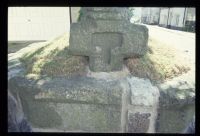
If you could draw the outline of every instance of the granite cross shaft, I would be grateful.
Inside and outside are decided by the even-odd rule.
[[[88,56],[89,58],[89,64],[90,70],[97,72],[103,72],[118,71],[122,69],[123,65],[123,59],[125,58],[144,55],[146,51],[148,38],[148,30],[145,26],[132,24],[130,22],[130,11],[126,8],[90,8],[82,8],[82,14],[80,22],[71,24],[70,33],[70,43],[69,50],[71,54],[75,55]]]

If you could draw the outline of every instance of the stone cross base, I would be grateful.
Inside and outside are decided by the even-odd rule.
[[[127,8],[114,8],[96,7],[92,8],[86,7],[88,8],[82,8],[82,14],[81,19],[79,22],[71,24],[70,29],[69,49],[71,54],[74,55],[86,56],[89,57],[89,66],[91,71],[98,72],[103,72],[118,71],[122,70],[123,59],[136,56],[141,56],[145,54],[147,49],[148,35],[148,30],[145,26],[133,24],[130,23],[130,10]]]
[[[67,78],[56,78],[52,79],[46,78],[34,81],[19,77],[14,77],[9,82],[9,88],[14,93],[18,93],[22,102],[24,112],[33,127],[35,128],[55,130],[66,132],[78,131],[79,132],[119,132],[144,133],[155,132],[155,121],[158,96],[158,90],[153,87],[147,88],[145,91],[144,85],[140,84],[135,89],[131,84],[136,81],[131,78],[126,77],[118,80],[107,81],[95,78],[84,77],[65,79]],[[131,92],[137,92],[134,94]],[[143,91],[143,94],[139,93]]]

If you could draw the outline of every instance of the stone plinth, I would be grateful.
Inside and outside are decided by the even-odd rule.
[[[120,85],[118,81],[109,81],[97,80],[93,78],[81,77],[67,79],[65,78],[56,78],[52,79],[48,78],[41,79],[37,81],[28,80],[24,78],[15,77],[10,80],[9,84],[9,88],[15,93],[19,93],[25,113],[28,119],[34,127],[39,128],[54,128],[62,130],[75,131],[79,130],[89,132],[121,132],[121,119],[122,95],[123,89]]]
[[[152,85],[149,79],[143,79],[135,77],[131,77],[133,78],[128,78],[129,84],[130,82],[131,90],[131,104],[137,106],[142,106],[153,107],[154,105],[158,105],[159,99],[158,101],[159,97],[159,91],[156,87]]]
[[[160,107],[158,111],[159,114],[158,115],[156,126],[156,131],[159,133],[182,133],[183,131],[191,121],[193,117],[195,114],[195,106],[194,104],[191,104],[187,105],[173,105],[163,108],[165,107]]]
[[[14,77],[9,80],[8,86],[14,96],[18,93],[21,100],[24,113],[27,117],[28,120],[34,128],[40,128],[41,132],[49,130],[59,132],[117,132],[140,133],[152,133],[157,132],[164,133],[168,133],[172,132],[177,133],[184,129],[194,113],[194,105],[187,107],[183,106],[175,107],[174,105],[169,108],[162,109],[158,107],[158,103],[159,93],[156,87],[151,84],[149,80],[133,77],[126,77],[113,80],[111,79],[107,80],[94,77],[76,77],[67,79],[62,77],[58,78],[42,78],[39,80],[31,80],[21,77]]]
[[[137,112],[135,113],[131,113],[129,110],[128,115],[128,132],[131,133],[143,133],[148,131],[150,125],[150,121],[149,117],[152,115],[149,113],[141,113]]]
[[[130,107],[128,110],[128,117],[127,132],[142,133],[154,133],[155,131],[155,127],[157,115],[157,111],[159,104],[159,90],[154,86],[151,83],[148,79],[143,79],[135,77],[130,77],[132,78],[127,78],[128,81],[131,89],[131,98]]]
[[[70,41],[69,39],[70,44],[69,49],[71,54],[75,55],[88,56],[89,58],[89,64],[90,70],[97,72],[101,71],[105,72],[122,70],[123,63],[123,59],[125,58],[144,55],[146,51],[148,39],[148,29],[144,26],[132,24],[129,22],[131,12],[126,8],[82,8],[82,14],[80,22],[71,24],[70,33]]]

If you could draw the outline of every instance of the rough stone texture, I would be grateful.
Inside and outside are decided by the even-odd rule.
[[[76,55],[89,56],[89,66],[91,70],[97,72],[102,71],[106,72],[113,71],[118,71],[122,69],[123,63],[123,59],[134,56],[139,56],[143,55],[146,51],[148,39],[148,29],[144,26],[136,25],[129,22],[130,16],[130,11],[125,8],[92,8],[86,7],[88,8],[82,8],[82,12],[81,21],[77,23],[72,23],[70,30],[70,41],[69,39],[70,44],[69,49],[72,55]]]
[[[52,79],[47,77],[36,81],[28,80],[27,80],[23,78],[17,77],[10,80],[10,87],[19,86],[23,87],[30,88],[28,93],[30,93],[34,94],[34,99],[47,101],[64,102],[78,102],[82,103],[103,104],[117,104],[121,105],[121,98],[122,90],[120,86],[118,81],[110,81],[98,80],[94,78],[80,77],[76,77],[68,79],[63,77],[59,78],[54,78]],[[30,89],[34,88],[34,90],[33,91]],[[17,82],[21,83],[17,85]]]
[[[128,81],[130,85],[131,89],[131,103],[132,105],[143,106],[154,106],[158,104],[159,95],[159,91],[156,87],[151,84],[150,80],[146,79],[136,78],[138,77],[134,77],[130,78],[127,78]]]
[[[32,130],[32,129],[29,123],[24,115],[23,110],[21,104],[18,98],[18,102],[13,95],[8,91],[8,132],[31,132]]]
[[[155,107],[139,106],[132,105],[128,105],[128,113],[126,114],[127,120],[128,121],[126,125],[126,132],[130,132],[128,131],[129,125],[128,127],[129,121],[129,112],[133,114],[139,113],[141,114],[143,114],[152,115],[148,117],[149,120],[148,129],[141,130],[140,134],[141,133],[155,133],[156,131],[155,127],[157,116],[157,108],[159,108],[155,106]],[[138,122],[138,125],[136,122],[135,126],[144,126],[139,123]]]
[[[105,72],[93,72],[89,70],[89,66],[87,69],[88,71],[87,76],[90,77],[98,79],[101,79],[106,81],[119,80],[121,81],[121,79],[126,79],[126,77],[130,75],[130,73],[127,67],[124,65],[122,71]]]
[[[151,90],[147,88],[145,93],[144,88],[152,86],[148,80],[140,79],[134,80],[136,77],[122,79],[118,78],[115,80],[100,78],[76,77],[67,79],[62,77],[50,78],[44,76],[38,80],[26,79],[22,77],[14,77],[9,80],[8,85],[13,94],[19,93],[25,115],[26,115],[32,126],[40,129],[40,131],[57,130],[64,132],[74,132],[72,131],[81,132],[131,132],[135,131],[143,133],[150,133],[161,132],[159,133],[182,132],[194,114],[194,106],[184,107],[175,107],[159,109],[157,114],[158,106],[158,101],[154,103],[150,98],[155,97],[155,100],[157,100],[158,95],[153,96],[154,93],[150,91],[148,95],[147,91]],[[131,116],[135,117],[136,113],[152,115],[148,117],[149,122],[148,127],[148,131],[145,125],[141,125],[146,128],[140,129],[141,123],[131,123]],[[131,103],[131,92],[135,91],[137,92],[136,88],[131,86],[135,84],[137,83],[137,89],[143,89],[142,94],[137,94],[140,96],[144,94],[144,98],[148,96],[148,99],[142,99],[143,101],[137,102],[139,97],[135,97]],[[122,96],[125,96],[124,91],[127,96],[123,98]],[[138,120],[141,116],[137,116]],[[138,80],[142,82],[135,82]],[[134,128],[133,131],[129,129]],[[156,126],[156,132],[155,129],[155,124]],[[108,75],[104,77],[110,76]]]
[[[114,106],[98,105],[78,104],[65,104],[57,103],[58,104],[52,103],[51,102],[50,107],[52,107],[61,115],[62,121],[62,127],[59,128],[61,129],[70,131],[75,130],[80,130],[88,132],[116,132],[120,131],[121,127],[120,116],[121,118],[121,110],[120,106]]]
[[[150,123],[150,119],[148,118],[152,115],[149,113],[141,113],[137,112],[135,113],[131,113],[129,110],[128,115],[128,132],[131,133],[146,133],[148,131]]]
[[[149,116],[149,122],[148,126],[143,126],[142,124],[142,127],[146,127],[146,129],[143,128],[136,131],[140,131],[142,133],[154,133],[155,131],[155,124],[157,116],[157,109],[159,105],[159,90],[154,86],[151,83],[148,79],[144,79],[135,77],[127,77],[127,80],[130,86],[130,97],[129,95],[130,100],[129,111],[131,111],[131,113],[135,114],[139,112],[140,113],[144,113],[152,116]],[[127,126],[127,129],[130,127],[128,126]],[[140,126],[140,123],[137,124]],[[129,121],[129,117],[128,115],[128,119]],[[136,126],[137,122],[134,127]],[[129,126],[131,127],[131,125]]]
[[[185,129],[184,132],[185,133],[190,133],[194,134],[195,132],[195,117],[194,115],[192,120]]]
[[[189,104],[191,105],[174,105],[169,107],[161,108],[158,109],[158,114],[156,126],[156,132],[161,133],[183,133],[184,128],[185,129],[192,119],[195,113],[195,105],[193,104]]]
[[[80,130],[88,132],[116,132],[121,131],[121,104],[122,100],[121,96],[123,91],[118,81],[109,81],[97,80],[93,78],[81,77],[72,78],[68,79],[64,78],[56,78],[52,79],[48,78],[44,78],[36,81],[19,77],[15,77],[9,80],[9,88],[13,90],[15,88],[21,97],[23,107],[28,119],[34,127],[43,128],[56,128],[62,130],[68,130],[72,131]]]
[[[113,8],[107,7],[86,7],[81,9],[83,14],[83,15],[81,19],[86,19],[87,17],[95,19],[101,19],[118,20],[127,20],[129,21],[131,17],[131,13],[127,8],[123,8],[111,7]]]
[[[158,87],[160,91],[160,99],[159,104],[161,107],[165,107],[167,106],[179,104],[179,105],[183,105],[195,103],[195,86],[191,86],[186,82],[167,82],[166,84],[162,84],[158,86]]]

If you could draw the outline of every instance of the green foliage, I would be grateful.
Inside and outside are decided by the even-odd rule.
[[[135,16],[134,15],[134,12],[135,8],[131,7],[133,8],[129,8],[129,9],[131,12],[131,17]]]
[[[83,14],[83,10],[82,7],[79,11],[78,21],[80,21],[81,18]]]

